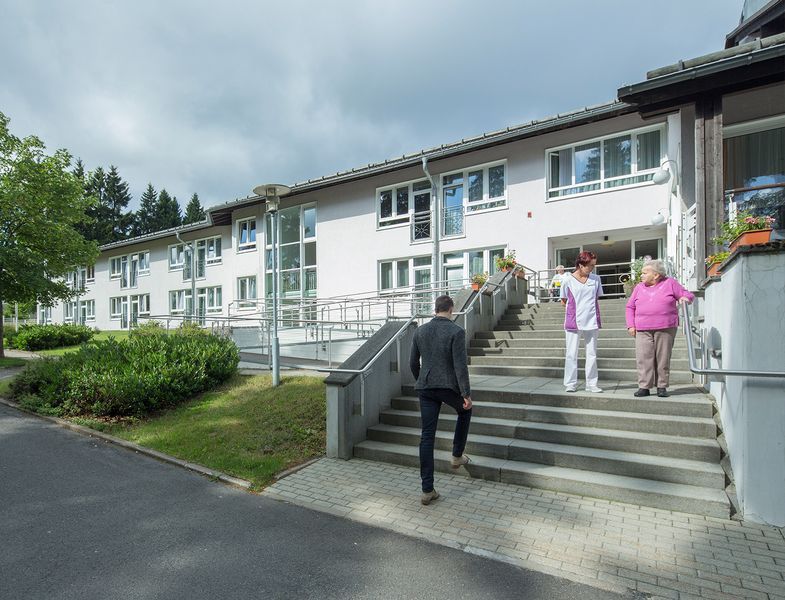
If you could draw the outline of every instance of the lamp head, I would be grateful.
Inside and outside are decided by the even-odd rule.
[[[669,181],[671,177],[671,174],[669,170],[665,168],[662,168],[655,172],[652,178],[653,183],[660,185],[665,183]]]
[[[659,210],[651,219],[651,224],[656,226],[664,224],[667,220],[665,215],[663,214],[664,210]]]

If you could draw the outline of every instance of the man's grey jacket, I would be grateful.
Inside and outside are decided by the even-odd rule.
[[[410,369],[417,381],[416,390],[443,388],[451,389],[465,398],[470,396],[470,387],[465,340],[465,331],[451,320],[444,317],[434,317],[431,321],[417,328],[413,339],[410,357]],[[422,367],[419,361],[422,357]]]

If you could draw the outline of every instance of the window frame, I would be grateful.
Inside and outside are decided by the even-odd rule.
[[[442,214],[444,209],[444,202],[443,191],[445,187],[456,187],[451,185],[445,186],[443,178],[458,174],[462,175],[463,196],[462,200],[463,214],[466,216],[508,209],[509,204],[508,199],[508,182],[509,176],[508,159],[503,159],[474,165],[441,173],[440,196]],[[500,196],[490,197],[490,180],[489,169],[499,166],[504,166],[504,193]],[[481,171],[483,179],[482,199],[471,201],[469,197],[469,174]],[[465,224],[464,232],[461,234],[442,236],[446,238],[465,237]]]
[[[310,202],[284,208],[278,211],[278,219],[281,212],[297,208],[299,212],[299,225],[298,242],[280,243],[281,232],[280,219],[278,230],[279,241],[276,245],[279,257],[278,274],[280,283],[279,288],[280,297],[288,300],[297,299],[316,298],[318,289],[314,288],[311,294],[307,293],[306,284],[310,273],[314,274],[318,287],[318,211],[316,202]],[[272,270],[268,267],[269,255],[272,251],[272,213],[266,213],[262,221],[264,229],[264,254],[261,258],[263,262],[264,288],[257,287],[257,295],[261,292],[266,300],[272,293],[272,289],[268,284],[268,279],[272,282]],[[282,269],[280,263],[282,248],[298,247],[299,266],[288,269]],[[283,277],[297,273],[299,290],[295,292],[283,292]],[[306,237],[305,218],[305,212],[312,209],[315,211],[314,230],[310,236]],[[316,260],[314,264],[306,264],[305,246],[313,243],[316,250]]]
[[[254,251],[257,249],[259,232],[259,220],[256,216],[253,216],[235,220],[237,238],[236,252],[238,253]],[[254,241],[249,241],[241,244],[241,229],[243,224],[250,222],[250,221],[254,221]],[[250,237],[250,228],[249,230],[249,239]]]
[[[205,286],[197,289],[197,297],[204,295],[205,297],[205,314],[212,313],[220,313],[223,309],[223,300],[222,285],[216,286]],[[220,303],[211,305],[210,303],[211,291],[213,300],[220,295]]]
[[[121,278],[121,262],[122,256],[114,256],[109,258],[109,274],[110,280],[115,280]],[[115,262],[118,268],[115,271]]]
[[[376,226],[376,230],[385,230],[394,229],[400,227],[408,226],[411,220],[411,216],[415,213],[414,207],[415,195],[419,195],[425,193],[431,194],[432,190],[429,180],[423,177],[419,178],[381,187],[375,188]],[[393,213],[390,217],[381,217],[381,202],[380,198],[382,193],[388,191],[391,193]],[[397,190],[407,188],[408,200],[408,206],[406,214],[398,214],[397,197]],[[428,187],[423,189],[414,190],[414,184],[426,183]]]
[[[256,307],[258,300],[258,279],[256,275],[249,275],[237,277],[236,290],[236,301],[238,310],[252,310]],[[251,279],[253,282],[255,296],[251,297],[247,295]],[[241,295],[241,282],[245,282],[246,296]]]
[[[109,307],[110,309],[110,320],[116,320],[122,318],[122,301],[125,296],[116,296],[114,297],[110,297]],[[118,309],[115,313],[115,305],[117,305]]]
[[[170,244],[167,249],[167,259],[168,269],[170,272],[175,271],[179,271],[183,270],[185,263],[185,243],[179,243],[177,244]],[[172,248],[181,248],[182,250],[177,252],[177,257],[182,256],[182,262],[172,262]]]
[[[546,148],[545,153],[545,202],[551,202],[626,189],[655,185],[651,180],[651,176],[660,169],[663,161],[667,159],[667,139],[665,122],[654,125],[626,130],[580,140],[567,144]],[[605,141],[630,135],[631,154],[630,159],[630,174],[610,177],[605,177]],[[588,145],[599,142],[600,174],[600,179],[579,183],[575,183],[575,148]],[[638,170],[638,136],[659,131],[659,141],[660,145],[659,160],[657,166]],[[571,184],[562,186],[550,186],[553,179],[551,156],[554,152],[571,149],[570,172]],[[574,193],[567,193],[552,196],[551,192],[558,192],[597,184],[598,188]],[[647,179],[622,185],[610,186],[606,183],[638,177],[647,177]]]
[[[432,255],[417,255],[407,257],[384,259],[377,262],[377,289],[380,294],[392,294],[411,289],[416,289],[416,271],[427,270],[430,274],[432,267]],[[387,288],[383,287],[382,274],[382,265],[390,263],[391,269],[392,287]],[[399,263],[407,263],[407,283],[402,286],[399,280]],[[429,259],[429,265],[415,265],[415,260],[425,258]]]

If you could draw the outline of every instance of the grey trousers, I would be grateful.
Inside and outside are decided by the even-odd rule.
[[[677,329],[675,327],[666,329],[637,331],[635,336],[636,358],[639,388],[647,389],[655,387],[662,388],[667,388],[669,384],[670,365],[671,355]]]

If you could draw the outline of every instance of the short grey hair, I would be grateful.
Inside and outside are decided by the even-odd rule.
[[[668,276],[663,261],[657,259],[645,261],[643,267],[649,267],[656,273],[660,275],[660,278],[664,278]]]

